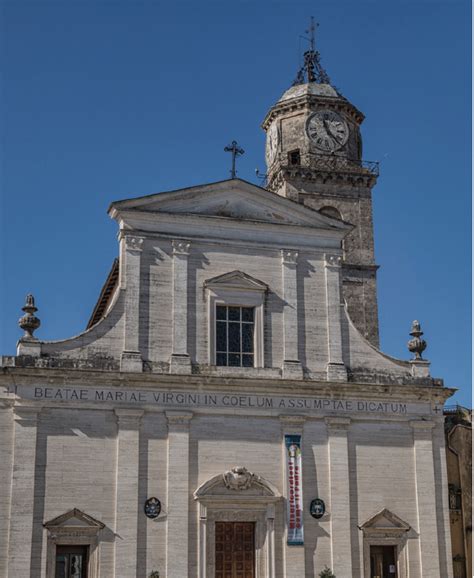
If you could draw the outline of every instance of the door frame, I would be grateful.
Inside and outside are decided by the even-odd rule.
[[[407,570],[406,549],[403,544],[393,536],[380,535],[376,536],[364,537],[364,574],[365,578],[371,578],[370,555],[370,546],[393,546],[395,549],[395,562],[397,569],[397,573],[396,578],[407,578]]]
[[[215,522],[255,522],[255,578],[275,578],[275,513],[277,508],[281,516],[279,505],[282,499],[281,495],[275,487],[267,481],[243,468],[236,468],[244,471],[239,474],[245,484],[238,486],[228,482],[227,476],[233,471],[217,475],[200,486],[194,494],[194,499],[198,502],[199,532],[198,574],[199,578],[213,578],[215,574]]]

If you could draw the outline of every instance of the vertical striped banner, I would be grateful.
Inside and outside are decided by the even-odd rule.
[[[287,545],[304,545],[303,522],[303,507],[302,484],[301,436],[302,435],[285,435],[286,461],[287,485],[287,528],[288,526],[287,541]]]

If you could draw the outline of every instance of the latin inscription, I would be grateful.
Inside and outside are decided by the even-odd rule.
[[[269,411],[293,410],[304,413],[323,412],[355,412],[393,414],[401,415],[417,413],[430,413],[430,405],[425,403],[406,403],[395,401],[356,400],[319,398],[315,397],[265,396],[243,394],[201,393],[120,389],[110,389],[57,387],[39,386],[35,387],[17,386],[14,392],[21,398],[42,401],[71,402],[86,402],[98,404],[117,404],[124,403],[129,404],[152,405],[164,408],[215,408],[271,410]]]

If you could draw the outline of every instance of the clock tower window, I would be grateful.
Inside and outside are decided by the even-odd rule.
[[[298,149],[291,151],[288,154],[288,161],[289,165],[294,166],[300,165],[301,163],[301,158],[300,151],[301,150]]]

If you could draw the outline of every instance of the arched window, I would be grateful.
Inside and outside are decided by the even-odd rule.
[[[325,206],[320,209],[319,208],[319,212],[328,217],[337,219],[342,220],[343,220],[342,216],[340,212],[337,208],[330,206]]]

